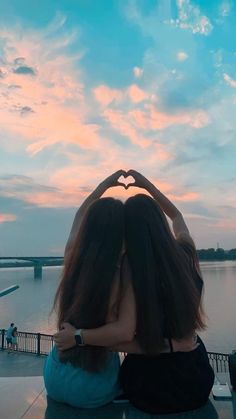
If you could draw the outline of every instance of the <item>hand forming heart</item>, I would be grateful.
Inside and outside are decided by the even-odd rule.
[[[118,182],[123,184],[123,185],[126,190],[131,186],[135,184],[135,180],[132,176],[127,173],[119,177]]]
[[[127,190],[130,186],[146,189],[148,192],[151,184],[150,181],[146,178],[140,173],[132,169],[126,171],[122,169],[120,169],[106,178],[102,183],[102,187],[104,190],[103,194],[108,188],[113,187],[122,186]]]

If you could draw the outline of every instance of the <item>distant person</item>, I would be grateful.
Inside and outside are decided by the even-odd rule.
[[[204,344],[196,333],[205,329],[202,301],[203,280],[201,274],[195,246],[181,212],[146,178],[134,170],[129,170],[126,175],[131,175],[136,182],[132,185],[146,190],[152,197],[143,194],[139,194],[128,199],[125,204],[125,246],[127,258],[126,264],[130,265],[132,288],[135,298],[124,302],[121,316],[114,322],[96,329],[84,328],[80,331],[84,343],[88,345],[114,346],[114,349],[128,353],[121,366],[120,379],[124,393],[134,406],[150,414],[163,414],[176,413],[198,409],[207,402],[214,380],[214,376]],[[57,347],[62,351],[74,345],[76,329],[66,322],[61,330],[56,336]],[[132,342],[124,342],[128,327],[129,313],[135,309],[136,319]],[[173,233],[170,228],[165,215],[169,217],[172,223]],[[132,309],[133,302],[137,305]]]
[[[8,328],[6,332],[6,336],[7,348],[9,354],[12,344],[12,332],[14,328],[14,323],[11,323],[9,328]]]
[[[17,327],[14,327],[12,333],[12,343],[11,350],[13,351],[17,351],[18,347],[17,338]]]

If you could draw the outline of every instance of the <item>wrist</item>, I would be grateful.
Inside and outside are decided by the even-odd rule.
[[[76,346],[85,346],[84,340],[83,337],[83,330],[81,329],[76,329],[75,333],[74,334],[75,339],[76,343]]]

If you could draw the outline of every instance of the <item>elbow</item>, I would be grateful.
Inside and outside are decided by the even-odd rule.
[[[178,219],[182,218],[183,220],[183,216],[181,212],[177,209],[176,208],[176,212],[174,218],[174,219]]]

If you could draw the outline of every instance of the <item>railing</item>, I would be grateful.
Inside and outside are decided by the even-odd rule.
[[[211,365],[215,373],[216,372],[224,372],[224,373],[229,371],[229,354],[219,353],[212,352],[208,352],[208,357]]]
[[[45,334],[38,333],[24,332],[19,331],[17,334],[17,343],[18,345],[17,350],[21,352],[32,353],[38,355],[47,355],[53,347],[53,336]],[[209,361],[212,367],[215,372],[229,372],[228,361],[229,355],[222,353],[208,352]],[[5,329],[0,329],[0,347],[2,350],[7,349],[6,337],[6,333]]]
[[[54,336],[40,333],[25,332],[17,331],[17,351],[22,352],[30,353],[38,355],[47,355],[53,347],[53,337]],[[0,342],[2,350],[7,349],[6,337],[6,333],[5,329],[0,329],[0,334],[1,338]]]

